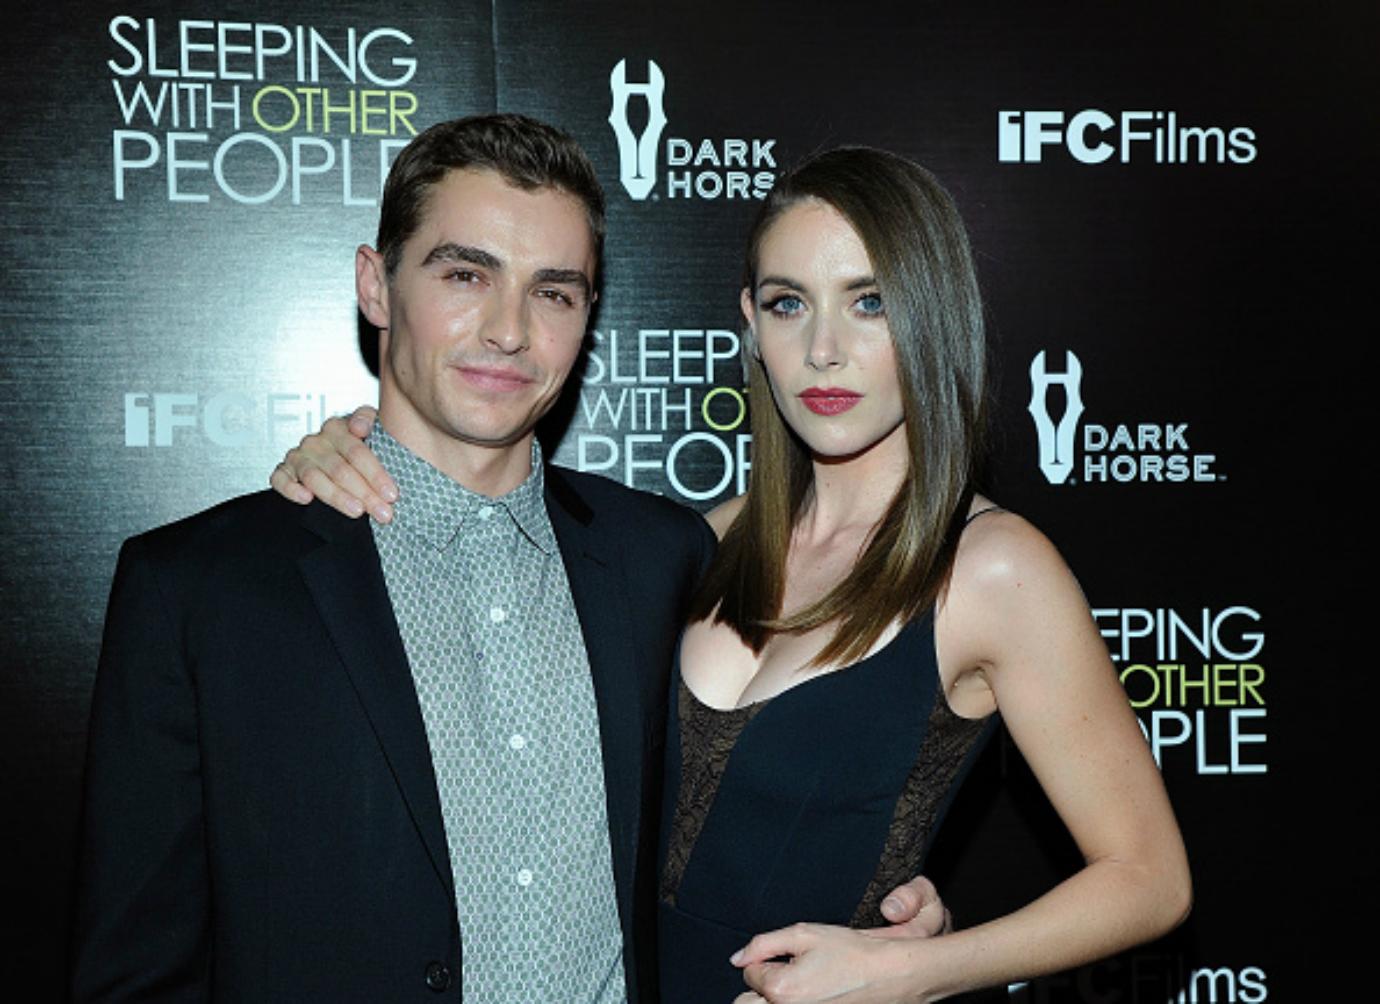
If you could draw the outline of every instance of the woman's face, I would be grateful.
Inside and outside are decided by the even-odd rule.
[[[742,290],[742,311],[755,332],[757,351],[768,376],[775,401],[786,422],[818,458],[843,459],[878,447],[905,450],[905,436],[902,397],[891,333],[871,263],[858,234],[844,216],[826,202],[807,198],[783,212],[761,239],[756,271],[757,290]]]

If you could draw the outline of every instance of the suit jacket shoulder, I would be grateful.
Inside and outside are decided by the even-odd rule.
[[[268,590],[275,575],[296,575],[297,561],[326,542],[348,543],[363,559],[377,561],[367,521],[347,518],[317,501],[305,508],[267,490],[232,498],[203,511],[128,538],[121,547],[120,566],[136,563],[146,568],[182,609],[196,609],[196,600],[208,592],[245,597]]]
[[[703,571],[716,548],[716,539],[701,514],[663,496],[631,488],[600,475],[579,472],[549,464],[546,470],[548,500],[582,526],[637,554],[661,555],[663,562],[669,556],[691,556],[697,577]]]
[[[162,563],[195,557],[198,561],[283,555],[285,546],[293,554],[299,553],[312,542],[309,534],[305,543],[289,544],[300,539],[303,525],[326,539],[367,530],[367,523],[345,517],[317,501],[304,508],[267,489],[227,500],[202,511],[133,536],[126,541],[127,546],[132,544],[150,559]]]

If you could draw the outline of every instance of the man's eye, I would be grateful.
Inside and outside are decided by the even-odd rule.
[[[455,269],[445,274],[447,279],[464,283],[478,282],[479,278],[479,274],[471,270],[463,269]]]
[[[563,290],[554,288],[544,288],[537,291],[538,295],[543,298],[564,306],[575,306],[575,300],[573,296]]]

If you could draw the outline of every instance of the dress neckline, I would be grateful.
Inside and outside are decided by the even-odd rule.
[[[860,670],[880,658],[898,644],[904,635],[923,621],[928,621],[930,615],[928,611],[909,621],[885,644],[856,662],[814,674],[775,693],[751,702],[729,708],[722,708],[711,705],[701,699],[685,681],[680,669],[680,641],[677,642],[676,653],[677,676],[680,687],[697,706],[716,715],[731,716],[751,713],[792,692],[806,687],[815,682],[838,676],[845,676]]]

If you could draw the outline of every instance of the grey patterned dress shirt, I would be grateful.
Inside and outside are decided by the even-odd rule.
[[[455,884],[463,953],[463,995],[467,1004],[625,1001],[621,937],[613,879],[597,711],[587,658],[563,563],[544,503],[541,449],[533,443],[532,473],[521,486],[497,500],[471,492],[402,446],[377,423],[368,441],[401,489],[392,524],[372,526],[387,587],[413,675],[433,760]]]

